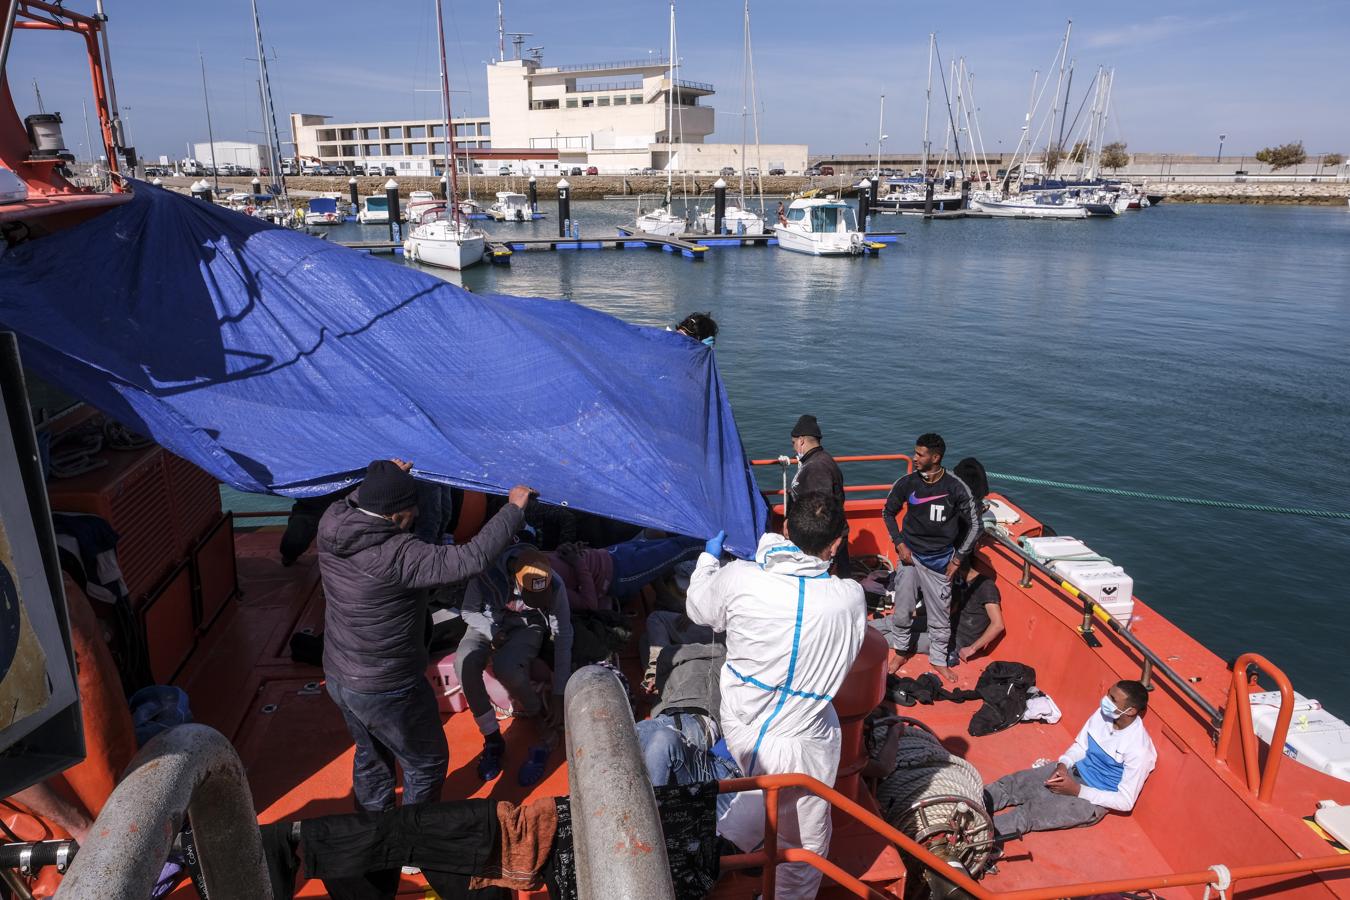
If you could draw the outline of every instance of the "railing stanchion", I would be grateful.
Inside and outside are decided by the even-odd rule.
[[[776,869],[778,853],[779,787],[773,786],[764,790],[765,814],[766,825],[763,846],[766,859],[764,869],[762,883],[763,887],[762,898],[774,898],[776,891]]]

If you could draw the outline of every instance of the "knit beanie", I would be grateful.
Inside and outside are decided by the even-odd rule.
[[[391,460],[374,460],[368,466],[365,479],[359,489],[358,496],[360,508],[381,515],[389,515],[417,506],[417,484],[415,479]]]
[[[820,439],[822,434],[816,418],[811,415],[802,415],[797,422],[791,433],[791,437],[796,437],[805,436]]]

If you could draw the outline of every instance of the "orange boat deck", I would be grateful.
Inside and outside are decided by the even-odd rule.
[[[353,746],[340,715],[322,687],[322,670],[291,661],[288,642],[296,630],[322,631],[323,599],[312,551],[288,569],[277,560],[277,532],[267,529],[236,535],[242,597],[215,623],[175,682],[189,692],[196,719],[229,735],[244,760],[260,820],[264,823],[350,811]],[[1214,758],[1212,731],[1184,698],[1158,680],[1145,722],[1159,751],[1159,762],[1132,816],[1111,815],[1091,829],[1033,835],[1009,848],[983,887],[1001,892],[1201,870],[1215,863],[1242,865],[1327,855],[1333,850],[1299,819],[1328,797],[1350,804],[1350,787],[1290,762],[1281,768],[1275,804],[1258,804],[1242,781]],[[969,759],[988,781],[1062,752],[1111,682],[1139,674],[1139,661],[1119,639],[1100,628],[1103,647],[1091,650],[1076,632],[1081,614],[1042,582],[1019,588],[1020,567],[996,548],[985,547],[998,572],[1008,630],[989,656],[960,668],[960,687],[973,687],[981,669],[994,659],[1016,659],[1035,666],[1039,684],[1065,712],[1059,724],[1026,723],[991,736],[971,739],[965,729],[979,703],[943,703],[900,710],[929,724],[949,749]],[[509,749],[503,777],[484,786],[473,771],[481,742],[471,717],[463,712],[445,720],[452,758],[444,798],[494,797],[515,800],[565,794],[568,788],[562,749],[555,751],[549,776],[531,790],[517,787],[514,776],[534,736],[530,722],[503,722]],[[1134,631],[1217,706],[1223,705],[1231,676],[1224,663],[1148,608],[1137,604]],[[837,813],[832,860],[876,887],[896,885],[903,873],[896,849],[861,824]],[[849,502],[853,553],[878,552],[885,544],[877,500]],[[1299,888],[1299,895],[1350,897],[1350,877],[1333,873],[1280,882],[1278,892]],[[718,895],[750,896],[760,882],[741,874],[724,877]],[[301,883],[299,897],[325,896],[320,882]],[[1160,896],[1199,896],[1200,888],[1159,889]],[[425,892],[420,879],[404,877],[402,893]],[[917,656],[903,674],[927,672],[927,661]]]

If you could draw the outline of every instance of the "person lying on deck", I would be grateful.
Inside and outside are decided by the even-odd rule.
[[[727,654],[718,634],[715,639],[704,643],[686,643],[664,647],[659,657],[656,682],[660,700],[653,708],[651,718],[636,723],[638,743],[650,780],[657,787],[739,777],[741,773],[723,744],[720,720],[720,675]]]
[[[573,543],[564,544],[548,555],[551,566],[568,590],[572,608],[579,610],[612,609],[609,596],[621,602],[636,594],[649,584],[669,574],[678,563],[696,559],[703,545],[702,541],[678,536],[649,539],[640,537],[603,548],[592,548]]]
[[[1080,731],[1073,745],[1055,762],[1006,775],[985,787],[985,805],[992,814],[1011,807],[1011,811],[994,817],[996,836],[1001,840],[1014,839],[1033,831],[1055,830],[1095,824],[1110,810],[1127,813],[1133,809],[1145,781],[1155,766],[1157,754],[1153,743],[1141,720],[1148,703],[1148,691],[1139,681],[1121,680],[1112,687]]]

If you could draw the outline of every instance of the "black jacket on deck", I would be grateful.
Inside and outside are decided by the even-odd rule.
[[[390,521],[360,510],[358,492],[330,506],[321,519],[317,541],[318,559],[326,601],[323,665],[325,675],[351,690],[370,693],[398,690],[425,676],[428,660],[425,626],[429,589],[462,581],[484,571],[510,543],[523,521],[521,509],[507,503],[468,544],[457,546],[432,545],[399,528]]]
[[[845,499],[843,478],[839,466],[833,458],[823,447],[816,446],[801,457],[798,471],[791,482],[789,490],[790,500],[794,501],[809,493],[830,493],[842,505]]]

